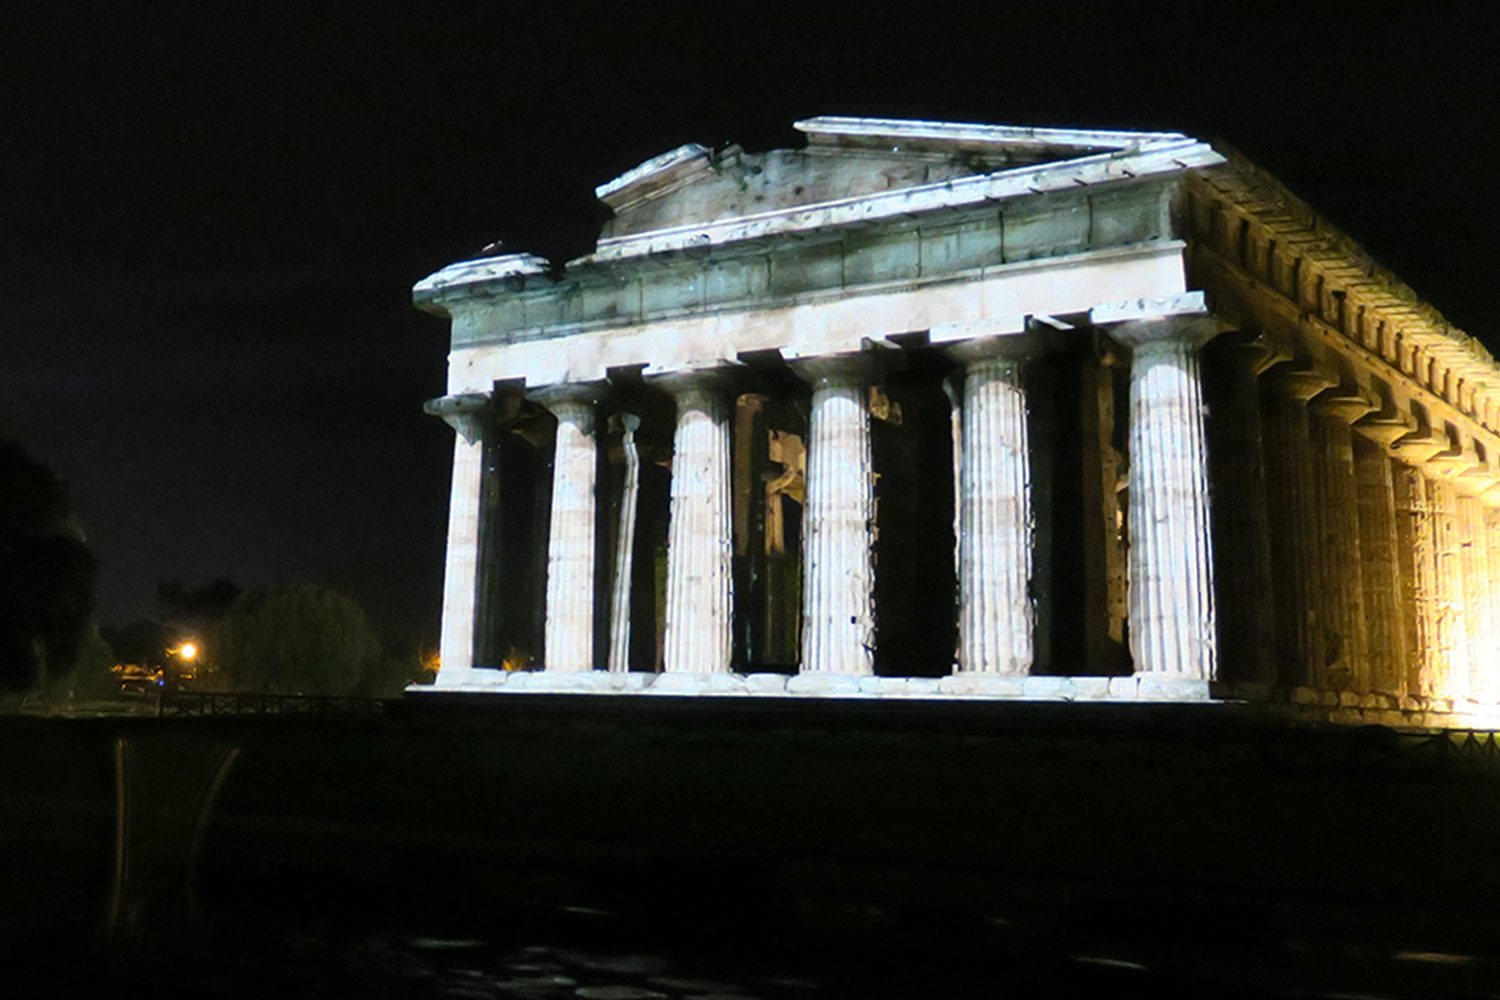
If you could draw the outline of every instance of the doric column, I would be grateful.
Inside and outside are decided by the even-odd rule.
[[[618,525],[610,625],[610,652],[607,669],[612,673],[625,673],[629,671],[631,594],[633,571],[633,556],[640,481],[640,467],[639,450],[633,436],[640,425],[640,418],[630,413],[622,413],[621,418],[623,426],[622,447],[625,471]]]
[[[1222,675],[1228,679],[1273,684],[1277,679],[1276,599],[1282,596],[1274,582],[1268,511],[1268,465],[1262,417],[1260,375],[1288,357],[1285,349],[1269,338],[1225,334],[1204,351],[1204,363],[1216,362],[1217,378],[1209,378],[1205,387],[1215,419],[1208,427],[1215,503],[1213,514]]]
[[[594,668],[593,643],[594,637],[597,452],[594,434],[595,410],[599,396],[599,387],[588,384],[564,384],[533,390],[528,397],[549,409],[558,420],[553,466],[553,487],[549,527],[544,670],[556,672],[588,671]]]
[[[1408,665],[1410,672],[1404,679],[1402,694],[1432,695],[1445,683],[1447,660],[1439,585],[1437,534],[1431,497],[1432,483],[1416,468],[1403,462],[1395,462],[1392,469],[1403,607],[1408,609],[1409,639]]]
[[[1462,547],[1462,566],[1464,586],[1465,633],[1467,638],[1468,670],[1466,693],[1469,701],[1492,704],[1494,700],[1494,664],[1497,642],[1500,638],[1490,598],[1489,541],[1484,509],[1479,500],[1462,495],[1457,501]]]
[[[1022,360],[1033,348],[1031,337],[986,337],[947,348],[950,355],[965,362],[963,389],[963,438],[958,483],[960,509],[959,540],[960,628],[959,671],[1015,675],[1029,674],[1033,658],[1033,607],[1028,591],[1032,572],[1033,534],[1026,399],[1021,381]]]
[[[1366,692],[1374,689],[1368,649],[1358,494],[1355,472],[1351,424],[1378,407],[1355,390],[1338,386],[1314,398],[1312,405],[1315,415],[1315,437],[1318,442],[1319,487],[1323,526],[1319,557],[1324,568],[1324,600],[1331,639],[1322,686]]]
[[[855,354],[793,361],[793,369],[812,384],[803,529],[803,575],[802,672],[864,675],[873,673],[874,631],[873,587],[874,583],[873,550],[874,539],[873,468],[865,386],[872,366],[868,356]]]
[[[1271,533],[1273,569],[1280,604],[1277,620],[1283,644],[1280,649],[1279,681],[1293,686],[1317,684],[1326,658],[1325,623],[1322,607],[1323,577],[1320,555],[1322,534],[1318,483],[1320,461],[1312,440],[1312,417],[1306,403],[1338,381],[1306,363],[1277,366],[1269,370],[1265,378],[1266,452],[1271,475],[1275,530]]]
[[[484,445],[484,413],[490,398],[483,394],[466,394],[431,400],[424,408],[427,413],[440,417],[456,430],[445,563],[442,625],[441,623],[439,685],[460,686],[473,669]]]
[[[664,672],[729,672],[732,647],[732,558],[730,452],[730,402],[723,372],[704,370],[669,373],[650,378],[651,383],[670,392],[678,405],[671,474],[665,605]]]
[[[1392,464],[1381,444],[1360,433],[1352,439],[1356,471],[1365,603],[1369,630],[1373,690],[1392,695],[1404,694],[1410,644],[1407,616],[1402,601]]]
[[[1115,337],[1134,348],[1130,380],[1129,477],[1129,603],[1130,643],[1136,673],[1205,681],[1217,678],[1216,634],[1203,404],[1196,351],[1217,329],[1208,315],[1198,313],[1126,322],[1114,330]]]
[[[1456,491],[1450,483],[1425,477],[1427,481],[1435,543],[1438,623],[1437,651],[1442,658],[1441,665],[1434,671],[1430,693],[1433,697],[1461,699],[1466,696],[1468,675],[1467,637],[1464,631],[1464,598],[1462,553],[1459,530]]]

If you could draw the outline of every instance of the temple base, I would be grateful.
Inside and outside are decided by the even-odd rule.
[[[409,692],[645,694],[659,696],[692,696],[891,699],[1128,702],[1192,702],[1264,700],[1265,691],[1258,686],[1231,687],[1217,682],[1165,676],[1145,675],[1122,677],[1076,676],[1015,676],[979,673],[958,673],[943,677],[858,676],[813,672],[791,675],[772,673],[614,673],[602,671],[565,672],[512,672],[475,668],[456,684],[440,679],[435,685],[409,687]]]

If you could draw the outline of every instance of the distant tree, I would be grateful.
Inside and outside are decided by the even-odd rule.
[[[201,623],[219,620],[227,615],[242,592],[240,588],[227,578],[216,578],[211,582],[195,588],[185,586],[178,580],[158,582],[158,601],[165,618],[186,622]]]
[[[120,626],[102,628],[102,637],[110,645],[117,662],[156,667],[162,667],[167,661],[167,650],[173,644],[174,632],[168,625],[150,619],[143,619]]]
[[[220,674],[237,690],[330,695],[356,694],[381,668],[383,651],[362,610],[354,601],[329,589],[309,583],[256,588],[243,594],[236,601],[214,637]]]
[[[44,678],[55,678],[70,671],[89,632],[96,566],[68,500],[66,488],[50,470],[29,458],[17,442],[0,439],[0,690],[25,691]]]

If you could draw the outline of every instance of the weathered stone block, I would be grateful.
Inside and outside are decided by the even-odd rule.
[[[786,686],[786,693],[796,695],[825,696],[857,695],[860,693],[860,677],[853,675],[822,673],[801,673],[788,679]]]
[[[937,697],[940,692],[940,685],[942,678],[928,677],[912,677],[905,679],[905,687],[906,695],[910,697]]]
[[[1104,700],[1110,698],[1110,682],[1118,678],[1085,676],[1078,676],[1071,678],[1074,700]]]
[[[978,673],[957,673],[939,679],[939,691],[944,694],[1007,698],[1022,698],[1026,697],[1025,684],[1027,678],[1019,676]]]
[[[711,307],[730,306],[763,298],[768,292],[770,266],[766,257],[751,257],[746,258],[716,261],[708,265],[705,271],[707,301]]]
[[[921,247],[916,230],[895,231],[871,229],[846,236],[843,281],[845,287],[915,279],[921,274]]]
[[[1320,705],[1320,692],[1316,689],[1301,686],[1290,689],[1290,701],[1295,705]]]
[[[800,244],[795,251],[779,255],[772,261],[769,292],[772,297],[787,297],[815,291],[841,289],[844,283],[844,254],[841,240],[825,240]]]
[[[698,695],[709,693],[710,687],[708,678],[712,675],[684,672],[659,673],[647,689],[647,693],[669,695]]]
[[[733,673],[715,672],[707,675],[708,681],[708,690],[716,694],[744,694],[748,693],[744,678]]]
[[[1139,694],[1139,686],[1138,677],[1133,676],[1110,678],[1108,686],[1109,695],[1112,699],[1135,700]]]
[[[752,673],[744,677],[747,692],[754,694],[785,694],[788,679],[786,675],[775,673]]]
[[[928,277],[1003,263],[1000,227],[998,213],[993,219],[962,222],[944,226],[925,226],[921,231],[921,274]]]
[[[644,270],[640,273],[641,312],[644,318],[703,309],[705,304],[705,283],[702,271],[694,267],[664,267],[656,269]]]
[[[1022,200],[1002,213],[1002,249],[1004,260],[1008,262],[1054,256],[1081,251],[1087,248],[1089,240],[1090,211],[1086,198],[1076,196],[1069,198],[1046,197]]]
[[[1065,701],[1072,700],[1075,692],[1073,680],[1069,677],[1051,676],[1029,676],[1024,678],[1022,688],[1024,697],[1030,700],[1056,700]]]
[[[1091,194],[1089,199],[1091,214],[1090,245],[1097,248],[1143,242],[1166,238],[1169,234],[1170,217],[1166,197],[1155,188],[1134,188]]]
[[[1160,675],[1144,674],[1139,676],[1139,697],[1143,700],[1184,701],[1206,701],[1211,700],[1210,682],[1206,680]]]

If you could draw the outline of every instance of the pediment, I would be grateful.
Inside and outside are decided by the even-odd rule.
[[[733,145],[717,152],[696,144],[685,145],[648,161],[596,189],[596,196],[615,213],[601,235],[605,239],[711,223],[862,198],[1020,168],[1109,154],[1137,152],[1185,140],[1181,134],[1080,130],[837,117],[819,117],[794,124],[809,140],[803,149],[747,153]]]

